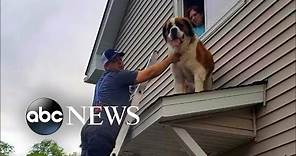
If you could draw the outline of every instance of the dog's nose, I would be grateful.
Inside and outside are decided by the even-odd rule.
[[[171,32],[172,36],[176,37],[177,35],[177,31],[179,30],[175,27],[174,26],[171,30]]]

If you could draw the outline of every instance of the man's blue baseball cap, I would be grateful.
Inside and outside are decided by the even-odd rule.
[[[104,65],[109,62],[116,58],[116,57],[120,56],[120,57],[124,56],[124,53],[122,52],[120,52],[114,49],[108,49],[104,51],[101,57],[101,61],[103,65]]]

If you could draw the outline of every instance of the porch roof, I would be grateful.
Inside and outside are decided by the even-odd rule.
[[[251,109],[257,104],[264,103],[265,97],[265,82],[261,82],[256,84],[228,88],[189,94],[183,94],[167,96],[159,98],[154,104],[146,107],[141,107],[138,113],[141,120],[138,124],[130,128],[128,135],[127,135],[123,146],[120,151],[121,156],[125,153],[135,153],[141,155],[187,155],[188,151],[180,144],[180,137],[175,130],[179,128],[185,130],[200,147],[208,154],[213,155],[227,151],[251,140],[256,135],[253,110]]]

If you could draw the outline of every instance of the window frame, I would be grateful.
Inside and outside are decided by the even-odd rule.
[[[231,9],[230,9],[210,27],[209,27],[205,24],[209,23],[207,21],[207,4],[206,0],[204,0],[204,14],[205,26],[206,30],[205,31],[200,37],[200,39],[204,41],[209,39],[209,38],[215,34],[215,32],[225,25],[229,19],[231,19],[238,11],[242,9],[244,5],[246,5],[248,0],[239,0],[235,3]],[[174,14],[174,16],[184,16],[184,0],[173,0]]]
[[[173,7],[174,5],[174,16],[184,16],[184,0],[175,0],[172,2],[174,2]]]

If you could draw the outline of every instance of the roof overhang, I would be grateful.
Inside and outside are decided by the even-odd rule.
[[[108,0],[105,10],[96,39],[93,48],[87,67],[85,74],[86,76],[84,79],[85,82],[92,83],[96,83],[96,81],[99,77],[103,70],[103,67],[100,62],[100,54],[105,50],[109,48],[114,48],[114,45],[116,41],[117,35],[120,30],[121,24],[125,14],[127,6],[128,6],[129,0]]]
[[[173,129],[180,128],[185,129],[207,154],[216,154],[227,151],[244,143],[248,142],[255,137],[254,120],[253,108],[257,104],[263,104],[265,100],[265,83],[260,83],[251,85],[221,89],[197,93],[176,95],[168,96],[159,98],[155,103],[147,107],[143,107],[138,111],[141,121],[136,125],[131,127],[121,150],[122,156],[126,152],[131,152],[141,155],[150,155],[154,153],[168,155],[183,155],[185,151],[178,143],[176,138],[176,134]]]

